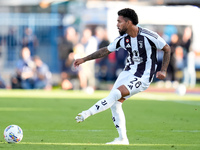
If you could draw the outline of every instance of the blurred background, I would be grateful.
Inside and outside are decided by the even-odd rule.
[[[96,89],[110,89],[125,64],[125,60],[127,56],[126,52],[123,50],[110,54],[108,57],[87,63],[78,68],[73,68],[73,60],[80,57],[87,55],[107,45],[119,36],[117,28],[117,11],[123,8],[131,8],[135,10],[139,17],[139,26],[145,27],[156,32],[165,39],[172,49],[171,60],[168,70],[168,75],[166,80],[162,82],[155,79],[154,83],[160,87],[171,88],[176,89],[180,84],[190,88],[198,87],[200,80],[200,8],[200,0],[103,0],[6,0],[0,0],[0,88],[15,89],[44,89],[61,88],[65,90],[77,90],[81,89],[90,92]],[[163,53],[158,49],[158,69],[160,67]]]

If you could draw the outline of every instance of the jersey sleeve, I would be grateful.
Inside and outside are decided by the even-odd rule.
[[[161,49],[159,50],[163,49],[163,48],[167,43],[166,42],[160,35],[153,31],[149,31],[153,34],[151,35],[156,35],[151,37],[155,37],[156,37],[156,41],[155,39],[155,38],[152,39],[155,40],[155,42],[157,49]]]
[[[163,49],[163,47],[167,44],[165,40],[161,37],[158,35],[157,41],[157,45],[156,45],[158,49]]]
[[[156,32],[149,30],[145,28],[142,29],[142,34],[148,38],[155,44],[157,49],[163,49],[163,47],[167,44],[163,38],[159,36]]]
[[[111,43],[107,46],[107,49],[111,52],[118,51],[121,47],[124,48],[124,46],[123,37],[119,37],[117,38]]]

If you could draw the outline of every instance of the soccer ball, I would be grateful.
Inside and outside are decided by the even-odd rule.
[[[9,143],[18,143],[22,140],[23,136],[23,132],[22,130],[19,126],[15,125],[9,125],[4,131],[4,139]]]

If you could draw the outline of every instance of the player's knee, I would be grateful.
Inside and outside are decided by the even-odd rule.
[[[113,97],[115,101],[120,100],[122,96],[121,91],[117,89],[115,89],[110,92],[110,96],[114,96]]]
[[[122,97],[124,97],[130,95],[130,93],[128,89],[127,90],[126,86],[122,85],[123,86],[118,87],[118,89],[121,93]]]
[[[118,100],[119,102],[123,103],[125,100],[125,98],[122,98]]]

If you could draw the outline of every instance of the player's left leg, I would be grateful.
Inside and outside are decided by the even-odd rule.
[[[117,102],[115,102],[111,108],[113,119],[114,124],[118,132],[119,135],[120,136],[113,141],[105,144],[118,144],[125,145],[129,144],[129,141],[127,137],[126,130],[126,122],[124,113],[122,107],[122,102],[133,95],[138,93],[146,89],[147,87],[141,79],[134,76],[128,72],[124,71],[119,76],[112,89],[119,88],[117,87],[122,88],[127,90],[129,94],[126,95],[128,96],[121,96],[124,98],[122,98]],[[121,91],[123,90],[121,89],[120,89]],[[121,86],[122,85],[124,86]]]
[[[123,144],[128,145],[129,143],[126,132],[126,122],[124,113],[122,107],[122,102],[118,101],[116,102],[115,102],[111,108],[112,116],[113,121],[116,128],[118,132],[119,136],[119,137],[114,140],[114,141],[106,143],[107,144]]]

